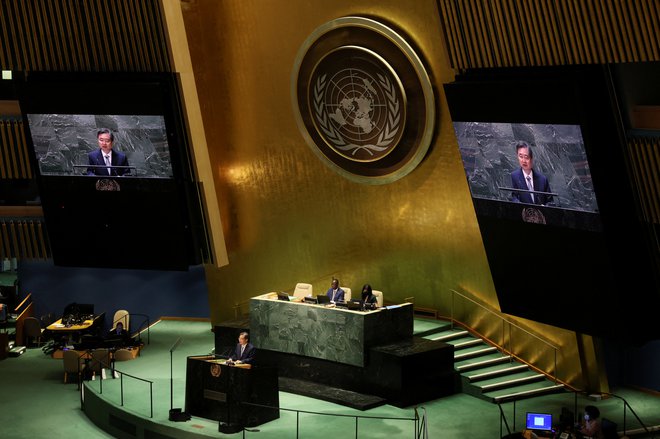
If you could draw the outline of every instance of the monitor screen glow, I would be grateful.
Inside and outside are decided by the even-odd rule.
[[[547,431],[552,429],[552,414],[532,413],[526,413],[526,428],[533,430],[542,430]]]

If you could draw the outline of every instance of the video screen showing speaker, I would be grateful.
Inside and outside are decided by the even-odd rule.
[[[621,336],[621,331],[608,324],[609,318],[630,319],[639,312],[639,303],[658,303],[652,261],[641,230],[634,193],[626,166],[625,151],[626,146],[611,89],[611,80],[607,71],[597,66],[483,70],[465,71],[444,88],[464,169],[501,310],[509,314],[593,335]]]
[[[117,115],[95,114],[27,114],[28,126],[38,165],[38,172],[44,176],[116,176],[135,178],[173,178],[165,119],[163,115]],[[110,163],[106,165],[104,158],[107,154],[110,158]]]
[[[49,240],[55,264],[65,266],[185,270],[208,257],[208,239],[203,225],[201,199],[193,171],[181,109],[176,76],[171,74],[113,73],[68,73],[34,72],[27,76],[20,86],[19,99],[33,166],[36,172]]]
[[[551,223],[555,225],[598,231],[602,228],[599,218],[597,201],[580,126],[573,124],[507,123],[472,121],[455,121],[453,124],[471,193],[478,213],[529,222]],[[510,203],[503,206],[498,203]]]

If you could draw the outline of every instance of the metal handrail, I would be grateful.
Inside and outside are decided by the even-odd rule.
[[[121,371],[116,369],[114,365],[110,365],[103,361],[99,359],[94,359],[94,361],[98,361],[105,368],[109,368],[111,371],[111,373],[118,372],[120,375],[120,394],[121,406],[125,405],[124,404],[123,383],[123,376],[125,375],[131,378],[148,383],[150,387],[150,418],[153,418],[153,381],[147,380]],[[103,394],[103,380],[102,375],[99,378],[99,394]],[[83,389],[81,386],[81,409],[83,409],[84,403],[84,399],[82,396]],[[88,355],[91,359],[91,350],[87,350],[87,351],[81,355]]]
[[[300,422],[299,417],[300,413],[307,414],[337,417],[354,418],[356,427],[355,432],[356,439],[358,438],[358,423],[359,419],[370,419],[393,420],[410,421],[414,423],[414,439],[425,439],[423,434],[426,430],[421,427],[427,423],[426,416],[424,415],[420,418],[417,407],[414,407],[414,417],[395,417],[375,416],[353,415],[334,413],[328,413],[286,408],[242,401],[236,401],[237,404],[249,406],[287,411],[296,413],[296,437],[299,437],[299,424]],[[425,413],[425,407],[418,407],[421,408]]]
[[[557,373],[557,355],[559,348],[538,336],[510,321],[503,316],[471,298],[452,289],[448,290],[452,293],[451,300],[451,316],[450,314],[452,328],[455,321],[454,312],[454,299],[455,295],[458,295],[483,309],[491,314],[501,320],[503,325],[502,330],[502,346],[500,346],[503,350],[507,350],[504,345],[505,341],[506,323],[509,327],[509,347],[508,352],[513,354],[511,328],[512,326],[531,336],[554,350],[554,362],[553,373],[548,375],[554,378],[556,384],[558,380]]]
[[[623,401],[624,405],[623,420],[623,429],[624,437],[626,434],[626,407],[630,409],[631,412],[645,431],[648,434],[652,433],[650,431],[643,422],[626,399],[620,396],[613,393],[605,392],[601,392],[600,395],[606,395],[614,397]],[[585,391],[581,393],[586,393]],[[577,406],[576,411],[577,413]]]

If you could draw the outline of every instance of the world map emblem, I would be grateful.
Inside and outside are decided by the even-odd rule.
[[[395,148],[402,136],[405,123],[405,92],[390,66],[376,54],[366,49],[358,47],[341,47],[323,58],[313,73],[309,107],[313,113],[313,117],[317,130],[332,149],[350,160],[367,162],[381,159]]]
[[[435,132],[436,112],[433,88],[422,61],[405,37],[392,28],[372,18],[348,16],[335,19],[318,27],[301,46],[294,62],[291,79],[291,96],[296,122],[305,141],[315,155],[332,170],[354,182],[369,184],[385,184],[398,180],[413,171],[425,157]]]

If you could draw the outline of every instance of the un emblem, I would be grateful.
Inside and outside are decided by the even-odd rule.
[[[312,102],[315,124],[327,143],[338,153],[350,160],[363,161],[375,161],[387,155],[401,139],[405,122],[405,93],[397,77],[387,63],[371,51],[357,47],[342,47],[325,56],[315,70],[312,80],[314,87],[312,93]]]
[[[391,182],[411,172],[423,158],[430,146],[435,120],[435,104],[431,85],[420,59],[402,37],[388,27],[376,21],[360,17],[345,17],[325,24],[315,31],[300,49],[292,78],[292,99],[297,122],[303,136],[316,155],[334,170],[352,180],[363,183],[379,184]]]

